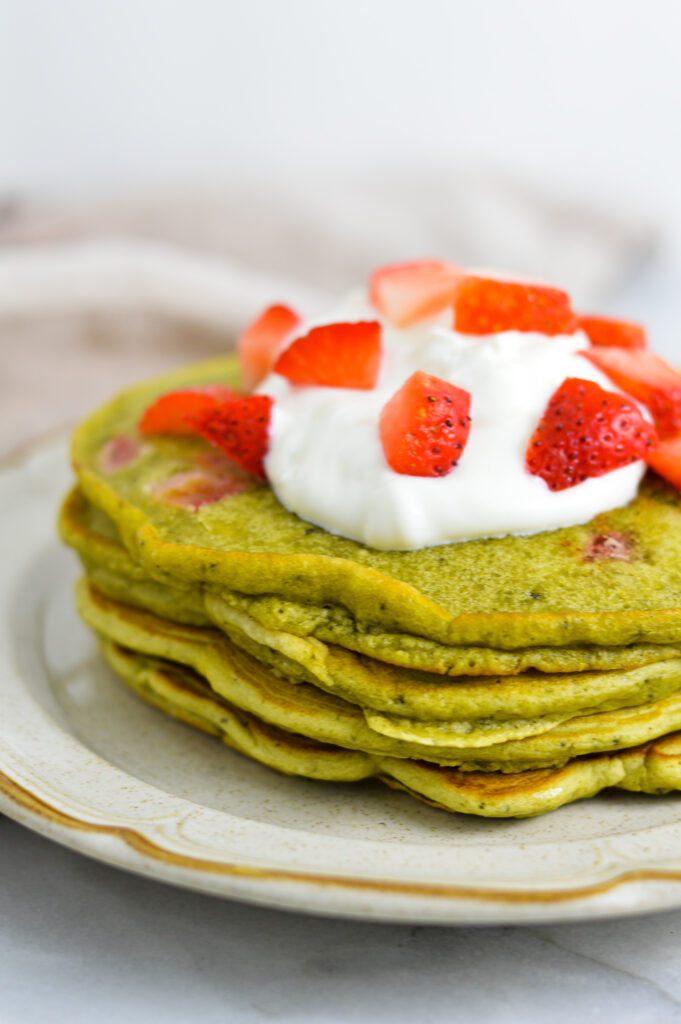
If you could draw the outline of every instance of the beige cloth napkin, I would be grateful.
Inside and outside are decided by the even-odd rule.
[[[593,308],[652,254],[655,243],[654,231],[638,219],[541,194],[533,189],[489,175],[443,172],[389,177],[280,183],[276,187],[250,184],[223,189],[58,205],[9,203],[0,206],[0,392],[3,450],[56,424],[74,420],[118,388],[143,375],[230,348],[238,331],[267,303],[283,300],[310,314],[383,263],[429,256],[446,258],[468,266],[499,267],[566,286],[579,308]]]

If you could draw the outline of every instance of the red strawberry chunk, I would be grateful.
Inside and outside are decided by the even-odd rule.
[[[456,286],[462,276],[462,272],[458,267],[445,262],[429,260],[397,264],[381,268],[373,273],[370,280],[370,299],[375,308],[396,326],[403,327],[438,313],[452,304]]]
[[[285,305],[273,305],[266,309],[244,332],[237,341],[237,350],[240,361],[243,385],[246,391],[252,391],[270,371],[283,342],[298,326],[302,322],[298,314]]]
[[[143,450],[139,439],[131,435],[125,434],[112,436],[105,444],[99,454],[99,467],[103,473],[113,473],[132,464],[141,456]]]
[[[259,486],[252,474],[248,473],[218,451],[211,451],[200,454],[193,468],[175,474],[155,487],[153,494],[160,500],[181,508],[197,509],[227,497],[232,497]]]
[[[559,289],[536,284],[510,282],[496,279],[470,275],[463,278],[457,289],[454,304],[454,329],[464,334],[483,335],[508,331],[539,332],[547,335],[570,334],[576,330],[577,320],[571,308],[568,295]]]
[[[262,394],[231,399],[196,418],[195,425],[196,431],[212,444],[223,452],[238,465],[261,479],[265,479],[263,460],[267,452],[269,437],[269,427],[273,402],[271,397]]]
[[[648,346],[645,328],[636,323],[610,318],[586,316],[579,316],[578,325],[587,335],[592,345],[601,346],[613,346],[632,349],[644,349]]]
[[[167,393],[159,397],[144,413],[138,425],[139,431],[144,434],[167,434],[177,436],[186,436],[196,433],[193,422],[196,418],[219,406],[223,402],[234,397],[237,393],[232,389],[222,385],[211,385],[203,387],[188,388]]]
[[[274,370],[295,384],[350,388],[369,390],[375,386],[380,368],[382,351],[381,344],[381,325],[376,321],[350,323],[334,323],[314,328],[302,337],[295,339],[276,361]]]
[[[657,443],[656,430],[644,418],[634,403],[618,393],[607,391],[594,382],[577,378],[567,378],[553,395],[528,445],[526,456],[526,471],[542,478],[553,491],[560,491],[649,456],[649,452]]]
[[[390,399],[382,409],[379,421],[379,433],[386,460],[396,473],[415,476],[445,476],[455,468],[465,448],[470,428],[470,393],[436,377],[417,370]]]
[[[649,452],[646,457],[646,461],[658,474],[674,485],[677,489],[681,491],[681,436],[660,441],[657,447]]]
[[[648,407],[656,424],[660,438],[670,438],[681,431],[681,374],[660,357],[647,350],[633,350],[621,348],[598,347],[580,352],[610,378],[614,384],[634,397]]]

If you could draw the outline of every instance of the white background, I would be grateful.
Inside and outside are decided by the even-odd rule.
[[[505,166],[542,182],[667,213],[681,223],[681,129],[679,122],[681,91],[681,2],[673,0],[322,0],[0,0],[0,187],[76,193],[181,181],[216,180],[247,174],[316,173],[325,168],[469,162]]]

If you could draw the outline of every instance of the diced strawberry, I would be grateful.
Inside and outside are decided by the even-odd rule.
[[[274,370],[295,384],[371,390],[375,386],[381,364],[381,325],[376,321],[350,323],[334,323],[313,328],[308,334],[294,340],[276,361]]]
[[[526,456],[526,471],[543,478],[551,490],[560,491],[649,456],[649,452],[658,443],[654,427],[646,421],[634,403],[618,393],[607,391],[594,382],[577,378],[567,378],[553,395],[528,445]]]
[[[209,386],[189,388],[175,391],[164,394],[148,407],[138,425],[139,431],[144,434],[168,434],[176,436],[186,436],[196,433],[193,422],[196,418],[219,406],[224,401],[235,397],[236,393],[233,389],[222,385],[209,385]]]
[[[252,391],[270,371],[282,343],[298,326],[302,322],[299,315],[285,305],[273,305],[266,309],[242,334],[237,341],[237,350],[240,361],[243,385],[245,390]]]
[[[114,436],[107,441],[100,452],[98,461],[100,470],[106,474],[115,472],[130,465],[138,459],[142,453],[142,445],[136,437],[126,434],[120,434]]]
[[[681,436],[660,441],[657,447],[649,452],[646,457],[648,464],[661,476],[674,485],[677,489],[681,491]]]
[[[470,393],[436,377],[416,371],[390,399],[382,409],[379,421],[379,434],[387,462],[396,473],[415,476],[444,476],[451,472],[457,464],[465,448],[470,428]]]
[[[579,316],[578,325],[587,335],[592,345],[600,346],[613,346],[631,349],[645,349],[647,345],[646,331],[644,327],[635,323],[611,318],[587,316]]]
[[[452,304],[456,286],[463,274],[460,268],[445,262],[429,260],[386,266],[375,271],[370,278],[370,299],[375,308],[397,327],[405,327],[417,321],[436,314]]]
[[[265,479],[263,460],[268,450],[269,427],[273,402],[271,397],[263,394],[231,399],[196,418],[195,428],[202,436],[240,466],[261,479]]]
[[[191,469],[177,473],[154,487],[153,494],[160,500],[178,507],[196,509],[219,500],[239,494],[259,486],[254,477],[218,451],[211,450],[198,456],[196,465]]]
[[[483,335],[509,331],[536,332],[548,335],[571,334],[576,330],[577,320],[571,308],[569,297],[565,292],[555,288],[537,284],[512,282],[467,274],[457,287],[454,303],[454,329],[464,334]]]
[[[580,352],[600,369],[620,388],[647,406],[652,415],[661,438],[669,438],[681,431],[681,374],[663,359],[648,350],[633,350],[622,348],[597,347]]]

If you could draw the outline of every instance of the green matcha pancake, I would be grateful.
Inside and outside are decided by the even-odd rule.
[[[535,671],[497,677],[453,676],[443,678],[434,673],[405,669],[371,659],[339,646],[264,628],[252,618],[211,594],[195,594],[191,604],[183,593],[140,578],[123,550],[109,539],[93,536],[86,545],[87,535],[81,528],[75,541],[81,553],[88,551],[84,560],[90,578],[101,594],[150,611],[162,619],[193,625],[217,625],[239,646],[286,678],[309,682],[371,710],[386,712],[393,717],[381,725],[374,721],[379,731],[393,732],[396,727],[410,728],[409,717],[430,723],[455,719],[502,720],[549,716],[556,720],[588,712],[645,703],[676,690],[681,670],[681,651],[660,645],[632,652],[634,668],[595,672],[540,673]],[[62,530],[73,543],[78,523],[64,524],[75,503],[72,497],[65,506]],[[622,654],[629,649],[613,649]]]
[[[141,564],[135,562],[122,544],[111,520],[76,489],[68,496],[62,508],[59,525],[62,538],[78,552],[91,578],[103,593],[180,622],[201,625],[217,624],[228,632],[236,630],[252,636],[288,659],[287,671],[297,671],[294,664],[298,660],[312,670],[320,664],[319,656],[328,643],[341,650],[340,657],[351,651],[365,657],[354,661],[357,665],[369,658],[369,673],[382,672],[385,664],[445,675],[513,675],[533,668],[545,673],[600,671],[634,668],[681,656],[681,644],[631,644],[623,646],[579,645],[564,647],[528,647],[509,651],[474,645],[444,645],[413,636],[359,631],[353,619],[339,608],[313,609],[308,605],[273,597],[256,598],[223,589],[219,595],[202,587],[189,588],[155,581]],[[388,711],[398,708],[376,704]]]
[[[494,719],[459,719],[454,722],[405,722],[394,716],[378,715],[307,683],[293,683],[272,673],[261,661],[243,651],[215,631],[173,624],[103,597],[83,581],[78,590],[79,609],[85,620],[105,637],[133,651],[190,667],[205,679],[213,691],[236,706],[272,724],[316,739],[373,754],[384,752],[397,757],[419,757],[434,763],[492,770],[520,771],[529,766],[559,766],[570,758],[595,751],[614,750],[641,743],[681,727],[681,692],[678,688],[679,671],[672,661],[659,666],[661,695],[639,705],[575,716],[546,716],[533,720],[514,717]]]
[[[277,443],[269,420],[246,420],[274,399],[256,394],[238,398],[242,449],[232,454],[178,404],[174,391],[197,410],[207,394],[225,412],[240,381],[237,360],[229,355],[132,387],[92,415],[75,432],[71,454],[78,484],[64,502],[59,522],[61,537],[77,552],[86,574],[77,587],[77,610],[97,635],[109,665],[139,695],[167,713],[222,740],[237,751],[283,773],[330,781],[354,782],[374,778],[447,810],[493,817],[532,816],[613,787],[657,794],[681,788],[681,575],[681,495],[651,471],[631,502],[579,525],[527,535],[472,540],[410,550],[378,550],[305,521],[280,503],[248,446],[257,434]],[[608,417],[608,430],[629,430],[627,461],[638,462],[657,441],[656,428],[626,401],[587,381],[565,379],[532,436],[549,488],[571,487],[574,465],[543,455],[549,434],[556,453],[573,427],[582,433],[584,402],[600,400],[589,426],[600,445],[597,422]],[[394,469],[403,433],[382,416],[381,441],[389,469],[409,476],[410,468]],[[612,435],[602,465],[589,471],[586,448],[577,456],[593,478],[625,463]],[[429,376],[428,403],[462,401],[458,388]],[[466,445],[471,418],[443,407],[443,421]],[[377,323],[356,321],[338,327],[335,344],[344,344],[346,330],[376,339]],[[412,434],[407,459],[440,459],[439,447],[418,452]],[[152,423],[163,404],[174,423],[165,433]],[[367,384],[323,380],[322,387],[367,389]],[[330,372],[353,372],[339,359]],[[527,461],[520,474],[536,473]]]
[[[560,768],[536,769],[513,773],[462,771],[415,760],[378,756],[315,741],[268,724],[219,698],[194,671],[138,654],[105,639],[102,652],[119,676],[145,699],[167,713],[222,740],[233,749],[277,771],[326,781],[353,782],[375,777],[434,806],[450,811],[489,817],[526,817],[546,812],[612,787],[660,795],[681,788],[681,738],[678,733],[629,749],[572,759]]]
[[[77,431],[73,443],[73,463],[85,496],[112,520],[131,557],[156,582],[191,590],[201,587],[218,596],[225,590],[265,601],[292,602],[292,616],[305,609],[304,630],[337,619],[386,648],[394,635],[450,645],[479,645],[505,650],[544,646],[611,645],[681,642],[681,504],[677,493],[652,474],[629,505],[598,516],[588,524],[522,537],[478,540],[410,551],[378,551],[313,526],[284,509],[268,486],[244,478],[244,471],[210,468],[210,483],[200,483],[213,452],[203,440],[190,437],[139,437],[136,425],[153,398],[169,390],[211,383],[236,384],[235,359],[226,357],[134,387],[90,417]],[[187,486],[197,491],[213,488],[212,499],[194,507],[184,503]]]

